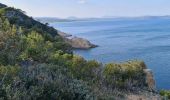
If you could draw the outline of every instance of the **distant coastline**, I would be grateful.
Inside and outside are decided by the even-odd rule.
[[[167,15],[163,16],[131,16],[133,17],[129,16],[125,17],[127,16],[119,16],[121,17],[115,16],[117,17],[113,16],[109,16],[98,18],[93,17],[95,18],[91,17],[93,18],[80,18],[74,17],[64,18],[50,17],[35,17],[34,19],[40,22],[44,23],[48,23],[63,22],[67,22],[80,21],[95,20],[111,19],[151,19],[155,18],[153,19],[158,18],[165,18],[170,19],[170,15]]]

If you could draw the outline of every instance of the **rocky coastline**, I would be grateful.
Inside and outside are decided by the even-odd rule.
[[[88,49],[97,47],[98,46],[92,43],[86,39],[74,36],[73,36],[70,34],[59,31],[58,32],[58,33],[65,41],[66,42],[71,45],[74,49]]]

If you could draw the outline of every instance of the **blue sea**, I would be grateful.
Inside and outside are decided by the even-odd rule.
[[[87,50],[75,50],[74,52],[84,57],[89,60],[90,59],[94,59],[104,63],[113,62],[121,62],[136,59],[142,60],[145,62],[149,69],[152,69],[156,82],[157,88],[160,89],[170,89],[170,17],[140,17],[138,18],[125,18],[95,19],[80,21],[65,22],[61,22],[51,23],[52,26],[64,32],[72,34],[72,35],[88,39],[89,40],[93,43],[99,46],[99,47],[93,49]]]

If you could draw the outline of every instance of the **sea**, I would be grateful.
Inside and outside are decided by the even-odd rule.
[[[148,68],[152,70],[156,81],[156,87],[159,89],[170,89],[170,17],[166,16],[162,17],[157,16],[159,17],[149,17],[117,18],[109,18],[93,19],[81,20],[65,22],[56,22],[50,23],[51,26],[62,31],[73,35],[79,37],[87,39],[98,46],[99,47],[87,50],[74,50],[74,53],[82,56],[88,60],[90,60],[94,59],[101,62],[105,64],[106,63],[116,62],[118,63],[131,60],[141,60],[145,62]]]

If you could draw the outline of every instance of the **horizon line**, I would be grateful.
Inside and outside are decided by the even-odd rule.
[[[97,18],[101,19],[99,18],[137,18],[150,17],[170,17],[170,15],[146,15],[142,16],[108,16],[94,17],[75,17],[77,16],[64,17],[50,16],[32,16],[30,17],[37,18],[52,18],[65,19],[88,19],[93,18],[91,19],[96,18],[97,20]]]

